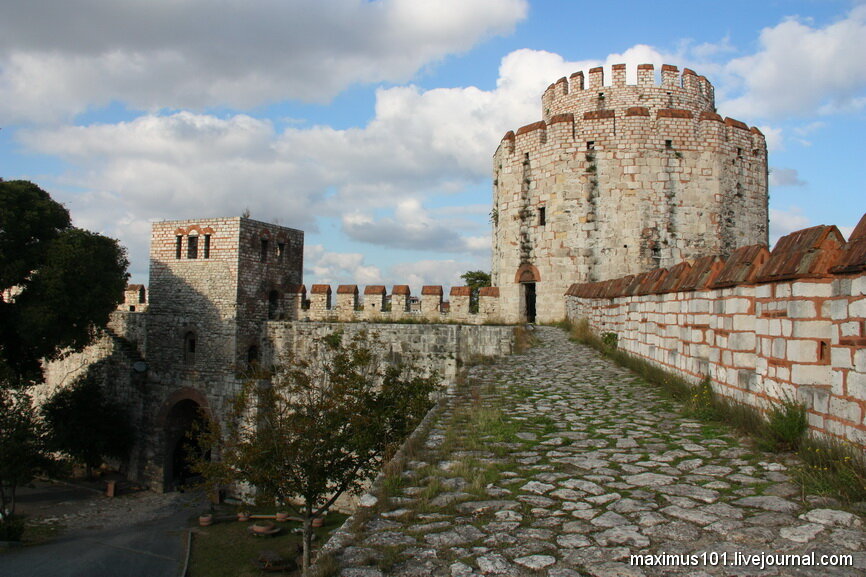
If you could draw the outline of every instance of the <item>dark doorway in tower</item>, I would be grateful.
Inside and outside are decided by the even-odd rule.
[[[527,323],[535,323],[536,317],[536,283],[524,283],[522,284],[524,296],[525,319]]]
[[[518,269],[515,276],[515,282],[519,284],[520,288],[520,299],[519,303],[520,311],[520,317],[523,322],[532,323],[536,323],[536,283],[540,282],[541,278],[538,269],[533,265],[529,263],[522,263]]]
[[[206,422],[200,405],[191,399],[185,399],[178,402],[172,407],[167,416],[165,433],[166,445],[165,479],[164,490],[169,491],[182,490],[200,481],[200,477],[193,469],[193,464],[202,457],[209,458],[209,453],[202,450],[196,438],[197,433],[203,432]]]

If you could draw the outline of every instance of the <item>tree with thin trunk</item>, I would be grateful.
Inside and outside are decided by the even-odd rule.
[[[43,435],[38,421],[35,417],[31,399],[25,392],[0,388],[0,540],[17,540],[21,535],[13,534],[16,504],[16,492],[19,487],[31,481],[36,471],[47,463],[43,449]]]
[[[432,404],[430,397],[437,381],[435,375],[422,376],[416,368],[402,365],[384,365],[375,351],[381,350],[375,337],[363,331],[350,340],[338,332],[313,341],[303,356],[291,356],[266,379],[250,379],[236,398],[224,432],[213,424],[199,444],[203,449],[212,448],[221,456],[217,462],[200,461],[197,468],[210,483],[246,483],[254,487],[260,496],[293,510],[303,521],[303,573],[308,574],[311,558],[312,520],[326,513],[341,494],[358,490],[380,469],[384,462],[417,425]]]

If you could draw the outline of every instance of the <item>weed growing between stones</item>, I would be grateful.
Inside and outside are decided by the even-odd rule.
[[[848,503],[866,501],[866,456],[854,446],[838,440],[818,439],[808,436],[800,445],[798,453],[804,462],[802,466],[797,468],[796,473],[804,493],[813,493],[821,495],[837,495]]]
[[[768,413],[767,428],[772,437],[774,448],[780,448],[793,451],[798,449],[808,430],[808,425],[805,404],[788,399],[785,399],[782,404],[773,406]]]

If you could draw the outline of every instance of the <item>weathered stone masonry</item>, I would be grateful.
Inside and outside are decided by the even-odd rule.
[[[529,301],[533,298],[539,322],[561,321],[565,313],[562,295],[571,283],[601,280],[675,264],[679,260],[711,254],[729,255],[740,246],[767,242],[767,164],[765,139],[759,130],[715,113],[713,85],[687,68],[680,74],[675,66],[663,65],[661,86],[656,84],[652,65],[639,65],[636,85],[626,85],[626,67],[614,64],[611,84],[605,86],[602,67],[590,69],[587,84],[581,71],[548,87],[542,98],[543,120],[506,134],[494,155],[493,186],[493,284],[501,290],[500,307],[507,323],[531,318]]]
[[[87,370],[99,370],[108,394],[124,403],[140,436],[126,470],[129,476],[160,490],[171,490],[183,476],[183,440],[201,409],[220,422],[232,398],[237,394],[252,363],[279,362],[284,352],[304,353],[304,343],[338,330],[351,334],[362,329],[379,336],[385,350],[380,351],[390,361],[413,361],[425,372],[436,371],[446,381],[454,378],[459,365],[477,356],[510,354],[513,327],[491,326],[354,323],[350,325],[303,322],[297,318],[340,321],[423,319],[422,313],[408,310],[409,287],[396,287],[391,301],[399,312],[382,311],[387,296],[384,287],[368,287],[362,311],[356,285],[340,286],[335,304],[330,302],[330,286],[313,285],[309,307],[302,281],[303,232],[241,217],[154,223],[152,234],[149,296],[144,286],[130,285],[102,338],[82,352],[46,366],[46,383],[36,394],[41,400]],[[454,318],[443,312],[442,288],[437,286],[438,296],[427,304],[426,315],[435,320],[490,319],[495,316],[495,305],[484,303],[485,315],[469,315],[467,291],[460,290],[451,298],[467,300]]]
[[[781,239],[771,254],[763,244],[741,248],[725,261],[717,257],[706,257],[667,268],[601,282],[572,285],[566,295],[569,319],[587,318],[594,331],[617,333],[619,348],[696,380],[708,374],[716,392],[761,409],[785,399],[802,401],[807,405],[810,428],[819,433],[839,437],[866,448],[866,214],[847,243],[835,226],[820,226],[798,231]]]

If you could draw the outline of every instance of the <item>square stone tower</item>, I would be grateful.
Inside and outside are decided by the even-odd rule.
[[[302,283],[303,251],[303,232],[241,217],[158,222],[153,224],[151,246],[150,281],[150,301],[148,329],[148,358],[152,378],[175,381],[202,380],[212,383],[223,378],[227,367],[242,368],[258,356],[263,323],[267,320],[285,319],[290,312],[284,305],[286,288]]]
[[[190,476],[187,435],[203,412],[219,422],[229,403],[239,391],[243,380],[260,357],[267,320],[288,319],[292,310],[286,306],[285,292],[302,282],[304,232],[240,217],[157,222],[152,227],[150,274],[150,301],[147,313],[147,382],[142,391],[145,410],[144,475],[156,489],[172,490]]]

